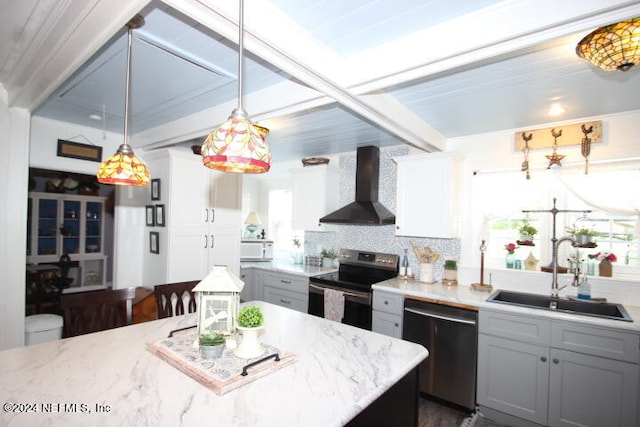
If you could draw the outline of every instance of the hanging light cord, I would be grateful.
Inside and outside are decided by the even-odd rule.
[[[244,115],[243,100],[243,57],[244,35],[244,1],[240,0],[239,13],[239,45],[238,68],[238,110]]]
[[[131,148],[128,142],[129,140],[128,130],[129,114],[129,98],[131,82],[131,62],[132,40],[132,36],[133,28],[135,28],[135,24],[132,19],[128,26],[127,51],[127,64],[125,80],[125,97],[124,120],[124,131],[123,152],[125,149],[129,151],[127,152],[132,152]]]

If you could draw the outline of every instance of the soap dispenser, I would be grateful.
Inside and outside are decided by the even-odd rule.
[[[591,299],[591,290],[586,273],[585,275],[584,273],[583,278],[578,287],[578,299],[588,300]]]
[[[409,272],[408,249],[404,249],[404,252],[401,261],[400,269],[399,274],[401,276],[406,276],[410,273]]]

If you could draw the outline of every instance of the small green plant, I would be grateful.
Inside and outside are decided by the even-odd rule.
[[[206,334],[199,337],[199,346],[215,346],[224,344],[225,341],[223,335],[215,332],[210,332]]]
[[[444,269],[449,270],[457,270],[457,261],[455,260],[445,260],[444,267]]]
[[[525,223],[520,229],[519,231],[522,236],[534,236],[537,234],[538,230],[534,227],[531,225],[527,223]]]
[[[323,249],[321,252],[321,257],[325,258],[329,258],[333,259],[337,257],[336,253],[331,249]]]
[[[262,326],[264,322],[264,318],[262,313],[260,307],[254,306],[248,306],[243,308],[242,308],[238,314],[237,321],[238,326],[248,328],[253,328]]]
[[[574,231],[574,235],[579,236],[577,235],[591,236],[595,236],[595,231],[585,228],[580,228],[582,229],[577,229]]]

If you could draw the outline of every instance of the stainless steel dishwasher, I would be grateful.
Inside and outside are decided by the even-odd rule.
[[[403,335],[403,339],[421,344],[429,351],[429,356],[420,364],[419,385],[421,392],[469,409],[474,409],[476,404],[477,315],[477,311],[445,305],[405,298]]]

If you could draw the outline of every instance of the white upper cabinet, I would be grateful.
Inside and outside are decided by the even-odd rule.
[[[338,193],[339,171],[335,168],[325,165],[318,165],[291,170],[293,176],[292,227],[295,230],[326,231],[327,224],[320,224],[319,219],[338,208]]]
[[[150,156],[149,167],[158,172],[153,175],[161,180],[161,200],[152,203],[166,203],[166,227],[155,227],[149,231],[160,232],[160,254],[146,254],[146,266],[145,271],[147,283],[167,283],[202,279],[210,272],[214,265],[226,265],[232,273],[239,275],[240,244],[242,225],[241,210],[242,174],[226,173],[209,169],[202,164],[201,158],[186,151],[172,149]]]
[[[408,236],[442,238],[458,238],[460,173],[461,169],[462,156],[458,153],[452,152],[441,152],[397,157],[393,158],[397,165],[396,233],[399,236]]]

